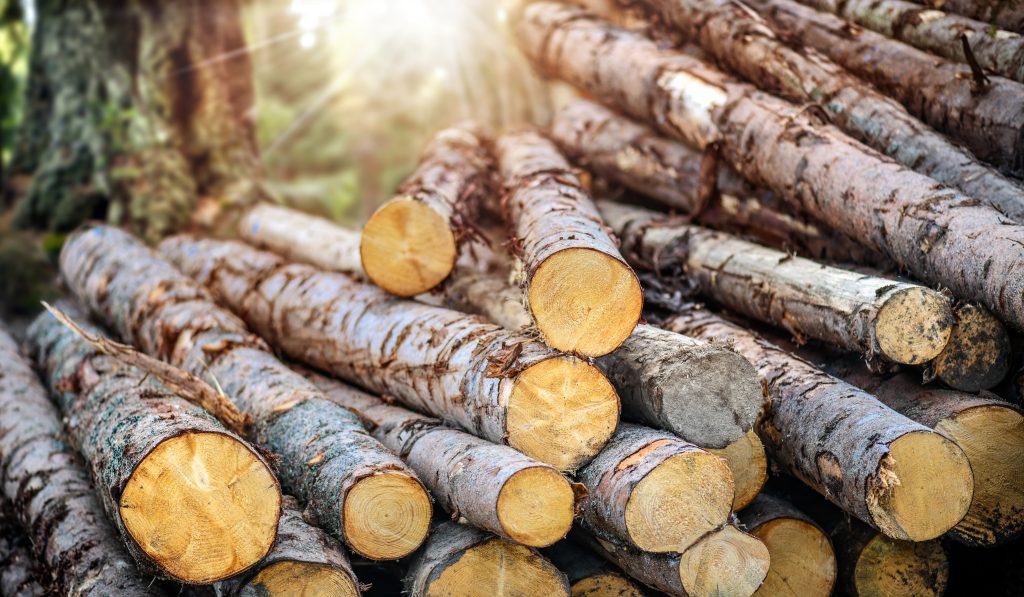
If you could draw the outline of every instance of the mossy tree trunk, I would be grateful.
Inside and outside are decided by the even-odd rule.
[[[152,239],[184,227],[201,196],[223,206],[249,202],[261,193],[253,181],[259,169],[254,131],[251,70],[240,19],[240,3],[236,0],[205,4],[197,0],[152,3],[139,0],[40,0],[36,4],[38,18],[33,40],[24,122],[19,133],[13,170],[32,175],[32,184],[17,209],[16,224],[64,231],[93,216],[130,225]]]

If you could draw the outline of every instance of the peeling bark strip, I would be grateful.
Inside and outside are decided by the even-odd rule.
[[[297,501],[292,496],[284,496],[276,543],[270,553],[256,566],[244,574],[222,583],[217,587],[218,593],[230,597],[261,597],[265,595],[327,595],[341,597],[358,597],[361,593],[358,581],[340,544],[320,529],[304,521]]]
[[[755,12],[730,0],[641,0],[697,43],[720,64],[739,74],[752,83],[798,104],[808,103],[822,109],[832,123],[851,136],[909,168],[961,190],[967,195],[995,206],[1019,222],[1024,222],[1024,187],[982,163],[971,154],[910,114],[902,105],[879,92],[811,48],[791,46],[777,36]],[[853,5],[880,4],[874,0],[853,0],[845,4],[848,11]],[[805,0],[804,4],[831,3],[835,0]],[[960,47],[954,34],[949,47]]]
[[[415,596],[435,597],[458,595],[477,597],[494,596],[544,595],[569,597],[570,593],[566,577],[534,549],[508,542],[476,528],[452,522],[445,522],[435,527],[426,543],[409,565],[404,592]]]
[[[440,417],[483,439],[512,446],[525,454],[563,470],[574,470],[595,455],[610,437],[618,421],[619,400],[614,390],[598,369],[580,359],[559,354],[525,336],[449,310],[397,299],[374,287],[353,281],[344,275],[325,272],[304,265],[289,264],[274,255],[237,243],[175,237],[164,241],[160,250],[183,270],[211,288],[223,303],[240,314],[257,332],[286,354],[379,394],[390,396],[416,411]]]
[[[703,448],[721,448],[738,439],[751,428],[762,406],[762,391],[753,368],[745,359],[724,347],[714,346],[644,324],[639,324],[621,346],[614,351],[597,359],[596,363],[619,393],[624,418],[668,430]],[[508,329],[525,329],[530,323],[529,314],[521,302],[521,294],[501,275],[480,273],[459,267],[443,290],[446,305],[452,308],[480,314]]]
[[[542,555],[551,561],[560,571],[566,575],[570,584],[572,595],[576,597],[644,597],[645,593],[619,569],[601,558],[585,547],[571,540],[564,540],[542,551]]]
[[[819,125],[801,109],[729,80],[701,62],[677,52],[663,51],[636,35],[611,28],[573,8],[549,3],[529,4],[516,28],[520,44],[539,65],[596,95],[608,99],[635,116],[656,124],[662,132],[703,147],[710,142],[720,142],[723,157],[749,180],[775,190],[794,207],[835,226],[837,230],[891,256],[896,263],[922,281],[949,288],[959,297],[979,302],[1016,327],[1024,329],[1024,227],[1015,225],[991,208],[882,157],[829,126]],[[1002,105],[1024,106],[1017,95]],[[932,71],[931,67],[921,67],[918,72]]]
[[[923,386],[908,374],[886,377],[876,376],[857,360],[819,350],[807,349],[800,353],[820,363],[824,370],[866,390],[892,409],[951,438],[963,449],[974,471],[974,489],[972,503],[965,517],[949,533],[968,546],[989,546],[1001,544],[1024,534],[1024,488],[1019,481],[1024,478],[1024,411],[987,393],[979,395]]]
[[[894,538],[919,541],[935,538],[949,530],[963,518],[971,502],[973,481],[971,468],[962,450],[949,440],[887,408],[871,395],[828,375],[749,332],[706,311],[692,309],[667,321],[665,327],[709,341],[730,342],[754,364],[768,389],[770,404],[757,429],[770,456],[780,465],[846,511]]]
[[[611,352],[627,338],[639,320],[642,307],[642,291],[637,277],[625,262],[601,221],[591,199],[575,172],[551,142],[536,132],[529,131],[504,135],[497,140],[495,150],[506,191],[505,205],[509,222],[514,226],[524,270],[524,289],[531,314],[545,343],[558,350],[590,356],[600,356]]]
[[[212,583],[245,571],[266,555],[274,543],[280,511],[280,490],[266,462],[242,440],[228,431],[207,412],[173,394],[139,369],[125,365],[115,358],[99,354],[73,332],[45,312],[34,321],[28,332],[30,346],[63,412],[70,438],[89,465],[98,495],[133,557],[142,569],[190,584]]]
[[[953,13],[995,25],[1000,28],[1019,33],[1024,33],[1024,4],[1006,0],[917,0],[919,4],[949,13]]]
[[[506,446],[494,444],[445,426],[442,421],[415,413],[359,391],[343,383],[309,371],[307,376],[331,399],[358,415],[382,444],[405,460],[427,484],[431,493],[454,519],[463,518],[471,524],[511,541],[534,547],[544,547],[564,538],[571,528],[575,512],[575,498],[573,487],[555,468],[541,463]]]
[[[734,489],[732,475],[724,461],[671,434],[624,422],[601,453],[578,473],[578,479],[587,487],[588,497],[582,502],[583,524],[597,537],[621,541],[646,552],[684,552],[703,536],[726,523],[732,508]]]
[[[424,152],[417,169],[399,188],[395,197],[381,206],[368,220],[362,231],[360,250],[363,268],[373,283],[398,296],[409,297],[429,290],[443,281],[455,265],[460,243],[472,234],[472,222],[480,200],[492,190],[490,175],[491,160],[481,133],[468,126],[445,129],[435,136]]]
[[[894,540],[881,534],[851,518],[845,517],[843,521],[829,529],[829,534],[835,548],[839,573],[838,588],[845,594],[857,597],[871,597],[882,595],[897,597],[940,597],[945,593],[949,574],[949,563],[945,552],[939,541],[931,541],[915,543]]]
[[[858,25],[870,29],[887,37],[901,41],[922,50],[962,63],[968,63],[959,40],[961,34],[966,36],[974,57],[983,69],[1018,82],[1024,81],[1024,38],[1018,33],[996,29],[990,24],[939,10],[928,10],[915,3],[897,0],[799,0],[804,4],[825,12],[830,12]]]
[[[726,165],[715,163],[713,173],[707,173],[708,156],[679,142],[660,136],[650,128],[587,100],[580,99],[569,103],[556,114],[551,124],[550,135],[564,153],[576,162],[603,177],[656,200],[666,206],[687,213],[704,225],[755,239],[776,248],[795,251],[807,257],[837,262],[884,264],[888,258],[802,215],[790,213],[771,192],[755,187]]]
[[[414,551],[428,532],[430,513],[429,496],[410,469],[369,435],[356,416],[325,398],[313,385],[275,358],[263,341],[251,335],[240,319],[216,305],[205,289],[127,233],[107,227],[94,227],[69,237],[61,254],[61,269],[69,287],[90,307],[146,353],[178,365],[222,388],[238,407],[254,420],[254,437],[261,448],[278,456],[276,470],[286,490],[301,499],[317,524],[371,560],[398,558]],[[399,515],[393,515],[372,504],[376,498],[393,502]]]
[[[769,568],[769,552],[762,542],[728,524],[721,529],[711,532],[683,553],[653,553],[636,550],[610,539],[598,538],[583,533],[573,534],[592,549],[625,571],[629,576],[650,587],[677,597],[708,597],[722,595],[749,597],[762,585]]]
[[[624,251],[634,266],[682,271],[705,294],[732,310],[783,328],[798,338],[817,338],[844,349],[882,358],[896,363],[923,364],[939,355],[949,340],[954,320],[950,301],[940,293],[919,285],[866,275],[821,264],[700,227],[675,224],[655,212],[611,202],[600,202],[599,207],[604,218],[623,241]]]
[[[837,569],[836,556],[830,541],[824,530],[806,515],[787,502],[777,497],[761,494],[738,516],[748,532],[764,543],[770,554],[770,565],[766,579],[760,590],[763,595],[780,596],[787,595],[813,597],[827,597],[831,594],[836,581]]]
[[[982,159],[1018,176],[1024,173],[1024,104],[1019,99],[1024,92],[1024,84],[1001,77],[993,77],[985,89],[978,89],[968,66],[939,58],[871,31],[851,28],[847,22],[833,15],[819,12],[790,0],[751,0],[749,4],[771,22],[777,31],[795,41],[817,49],[844,68],[866,80],[888,95],[898,100],[923,121],[961,142]]]
[[[345,272],[359,278],[365,277],[359,255],[360,233],[332,223],[324,219],[287,208],[269,204],[261,204],[246,212],[240,221],[238,231],[241,238],[254,245],[274,251],[292,260],[308,263],[325,270]]]
[[[86,471],[65,441],[60,415],[27,361],[23,360],[14,341],[0,323],[0,481],[3,493],[28,535],[36,557],[52,576],[56,588],[61,594],[99,597],[114,596],[161,595],[136,569],[115,530],[108,520]]]

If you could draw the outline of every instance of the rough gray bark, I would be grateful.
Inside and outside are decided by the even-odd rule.
[[[918,0],[917,4],[987,22],[1006,30],[1024,33],[1024,4],[1011,0]]]
[[[746,330],[703,310],[690,309],[666,321],[665,327],[706,340],[729,342],[753,363],[767,388],[770,400],[768,409],[759,423],[758,433],[774,461],[847,512],[894,538],[920,540],[937,537],[952,528],[965,515],[971,499],[972,474],[962,451],[951,442],[883,405],[873,396],[826,374],[807,362],[789,354]],[[951,455],[950,475],[960,475],[941,488],[931,472],[913,468],[897,473],[894,467],[900,465],[890,453],[897,441],[912,434],[929,434],[937,441],[936,458],[946,449]],[[906,487],[925,487],[924,495],[940,496],[951,509],[933,522],[931,512],[921,511],[908,515],[897,514],[896,488],[902,483]]]
[[[979,161],[969,152],[914,117],[899,103],[883,95],[813,49],[789,44],[768,27],[762,18],[748,8],[726,0],[640,0],[643,4],[660,13],[664,20],[680,28],[687,37],[710,54],[717,63],[742,76],[753,84],[800,104],[810,104],[820,108],[833,124],[865,144],[916,171],[961,190],[967,195],[994,206],[1019,222],[1024,222],[1024,187]],[[882,5],[870,0],[853,0],[844,4],[848,12],[856,4]],[[830,3],[834,0],[808,0],[804,3]],[[958,49],[961,43],[955,38],[949,45]]]
[[[347,493],[365,478],[388,472],[404,475],[418,485],[413,472],[369,435],[356,416],[325,398],[313,385],[275,358],[264,342],[250,333],[240,319],[215,304],[206,290],[129,234],[113,228],[98,226],[71,235],[61,253],[61,268],[68,287],[94,312],[119,330],[124,337],[147,353],[174,364],[219,385],[235,404],[254,421],[253,435],[261,448],[277,456],[275,468],[286,490],[299,498],[320,526],[367,557],[382,557],[369,545],[351,541],[345,517]],[[414,545],[401,548],[407,553],[415,549]]]
[[[1001,76],[1018,81],[1024,81],[1024,39],[1017,33],[995,29],[992,25],[964,17],[958,14],[925,9],[918,4],[901,0],[884,0],[880,2],[868,0],[801,0],[802,3],[822,11],[833,13],[851,22],[933,54],[963,63],[970,63],[963,51],[961,36],[967,37],[971,53],[981,68]]]
[[[14,521],[0,519],[0,595],[7,597],[42,597],[46,595],[45,586],[48,580],[41,570],[31,551],[31,543]]]
[[[817,49],[839,65],[869,82],[883,92],[904,104],[911,113],[970,148],[975,155],[1017,176],[1024,174],[1024,102],[1019,101],[1024,85],[1006,78],[994,76],[981,83],[975,79],[969,66],[937,57],[871,31],[850,27],[847,22],[833,15],[819,12],[790,0],[751,0],[749,4],[771,22],[777,31],[795,41]]]
[[[585,99],[579,99],[564,106],[555,116],[550,126],[550,135],[568,157],[604,178],[655,200],[667,207],[684,212],[703,225],[741,235],[783,250],[794,251],[804,256],[834,262],[869,263],[881,268],[889,261],[886,257],[801,214],[792,213],[772,192],[756,187],[742,178],[735,170],[680,142],[661,136],[650,128]]]
[[[113,357],[102,355],[48,313],[42,313],[28,329],[28,341],[35,359],[64,415],[71,441],[91,468],[92,478],[106,513],[113,521],[130,553],[143,571],[195,583],[195,578],[173,574],[157,561],[149,546],[139,545],[125,525],[120,501],[121,494],[136,468],[162,443],[185,433],[221,434],[246,447],[242,439],[229,432],[207,412],[172,393],[141,370],[125,365]],[[252,452],[252,457],[269,469],[258,454]],[[65,309],[75,317],[76,313],[69,304]],[[208,582],[221,579],[199,579]]]
[[[657,48],[652,42],[587,17],[585,12],[558,4],[534,3],[527,7],[515,30],[521,46],[543,70],[559,75],[596,96],[604,98],[625,111],[658,126],[665,133],[702,148],[718,142],[723,158],[748,179],[778,192],[790,205],[885,254],[920,280],[949,288],[956,296],[979,302],[1019,329],[1024,327],[1024,229],[989,207],[887,159],[812,117],[808,112],[735,82],[690,56]],[[1024,107],[1024,103],[1008,99],[998,105]],[[916,72],[935,72],[929,67],[920,67]]]
[[[326,594],[358,597],[360,584],[341,545],[319,528],[311,525],[304,520],[297,501],[292,496],[284,496],[282,504],[282,515],[279,523],[277,540],[273,548],[261,562],[243,574],[217,585],[218,594],[228,597],[262,597],[268,594],[268,589],[260,583],[262,573],[275,565],[293,563],[298,565],[298,570],[317,577],[323,584],[307,585],[301,588],[306,591],[322,591]],[[324,569],[329,570],[330,579],[319,571]]]
[[[598,205],[606,221],[623,241],[623,251],[634,267],[660,271],[680,272],[705,295],[736,312],[784,328],[799,339],[816,338],[841,348],[898,363],[923,364],[939,355],[948,342],[954,322],[952,306],[945,296],[926,287],[828,266],[742,240],[728,234],[678,223],[651,211],[603,201]]]
[[[309,263],[325,270],[346,272],[359,278],[365,277],[359,257],[360,234],[356,231],[336,225],[324,219],[280,206],[268,204],[260,204],[247,211],[240,220],[238,231],[241,238],[252,244],[274,251],[292,260]]]
[[[504,443],[562,470],[573,470],[591,458],[609,438],[617,421],[618,399],[609,383],[589,364],[557,353],[521,333],[508,331],[477,318],[435,307],[397,299],[372,286],[358,283],[343,275],[320,271],[305,265],[287,263],[278,257],[237,243],[175,237],[162,242],[160,251],[184,271],[210,287],[221,302],[238,313],[263,337],[286,354],[380,394],[390,396],[417,411],[443,418],[471,433],[495,443]],[[559,392],[557,403],[537,403],[537,417],[510,409],[509,400],[516,395],[516,382],[538,365],[569,368],[565,375],[578,376],[581,387]],[[587,413],[585,420],[565,416],[566,400]],[[573,428],[574,437],[566,437],[565,429]]]
[[[406,592],[411,595],[453,595],[509,597],[532,595],[570,595],[567,578],[535,550],[507,542],[481,530],[453,522],[446,522],[436,526],[427,542],[410,563],[404,583]]]
[[[463,518],[471,524],[509,540],[537,547],[542,547],[563,538],[570,528],[574,511],[573,491],[566,479],[559,477],[553,488],[548,484],[541,488],[539,481],[533,489],[538,492],[535,511],[516,513],[535,520],[554,519],[561,523],[559,531],[538,537],[518,526],[512,527],[502,518],[499,503],[506,485],[518,474],[529,470],[546,469],[558,476],[557,470],[524,455],[506,446],[494,444],[448,427],[440,420],[415,413],[359,391],[341,382],[307,370],[304,374],[331,399],[358,415],[381,443],[408,463],[425,482],[432,495],[454,519]],[[542,498],[540,491],[558,490],[567,499],[555,504]],[[560,511],[551,511],[555,505],[564,506]]]

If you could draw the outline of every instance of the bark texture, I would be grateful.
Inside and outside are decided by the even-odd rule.
[[[473,597],[497,596],[510,597],[533,595],[570,595],[567,578],[534,549],[509,543],[481,530],[452,522],[445,522],[434,528],[428,541],[410,563],[404,583],[404,591],[411,595],[437,596],[458,594]]]
[[[802,0],[802,3],[822,11],[833,13],[851,22],[925,51],[966,64],[970,63],[963,50],[961,35],[966,36],[973,56],[979,66],[990,72],[1019,82],[1024,81],[1024,39],[1020,34],[993,28],[991,24],[970,19],[957,14],[926,9],[917,4],[900,0],[886,0],[879,2],[856,0],[842,2],[835,0]]]
[[[104,215],[113,221],[131,225],[153,239],[186,225],[199,196],[214,197],[222,206],[251,201],[261,193],[253,181],[259,170],[252,112],[254,97],[238,1],[219,2],[215,11],[196,1],[155,4],[135,0],[113,4],[100,1],[45,0],[37,6],[39,27],[35,29],[27,99],[28,108],[16,159],[21,170],[33,173],[32,185],[16,216],[17,223],[68,231],[86,218]]]
[[[375,392],[395,398],[412,409],[440,417],[483,439],[516,447],[517,437],[509,437],[509,400],[518,378],[540,363],[554,359],[576,364],[576,359],[564,357],[520,333],[508,331],[471,316],[395,298],[374,287],[355,282],[343,275],[323,272],[304,265],[290,264],[271,254],[236,243],[174,237],[161,243],[161,252],[188,274],[210,287],[221,302],[240,314],[259,334],[288,355]],[[585,446],[572,445],[554,458],[534,457],[571,471],[590,458],[610,436],[617,415],[609,419],[604,410],[617,413],[618,401],[608,384],[611,399],[601,398],[589,416],[599,418],[602,429],[584,440]],[[520,449],[531,456],[528,445]]]
[[[703,453],[700,449],[668,433],[624,422],[598,457],[578,472],[578,479],[587,488],[588,498],[582,502],[582,519],[586,527],[595,537],[624,542],[638,549],[655,552],[683,552],[709,532],[725,524],[731,511],[734,489],[732,476],[724,462],[714,457],[706,460],[690,457],[695,453]],[[687,464],[666,474],[657,472],[673,468],[669,461],[674,459]]]
[[[468,124],[443,130],[434,137],[425,149],[415,172],[399,186],[394,198],[380,206],[364,226],[360,243],[362,266],[370,280],[382,288],[400,296],[412,296],[426,291],[443,281],[454,267],[461,244],[475,235],[474,225],[483,199],[493,191],[492,162],[487,146],[489,141],[483,132]]]
[[[955,450],[955,456],[964,459],[964,467],[953,467],[960,479],[947,479],[949,485],[940,490],[937,484],[926,489],[926,493],[933,489],[953,506],[940,524],[919,526],[921,521],[912,516],[896,515],[896,489],[901,482],[911,486],[911,478],[928,472],[903,469],[897,473],[891,452],[895,443],[905,436],[934,432],[888,408],[866,392],[830,376],[803,360],[791,355],[751,333],[706,311],[692,309],[668,320],[664,327],[707,340],[733,342],[736,350],[752,362],[767,388],[771,403],[758,426],[758,433],[773,460],[847,512],[895,538],[920,540],[941,535],[962,518],[970,502],[972,477],[963,453],[950,442],[938,449],[937,456],[945,449]],[[917,516],[927,518],[929,514],[918,511]]]
[[[599,206],[603,216],[623,242],[623,251],[634,267],[663,271],[682,271],[701,292],[734,311],[783,328],[799,339],[815,338],[847,350],[900,363],[923,364],[938,356],[949,340],[954,322],[952,307],[943,295],[922,286],[831,267],[745,241],[725,233],[676,223],[648,210],[603,201]]]
[[[1013,1],[1001,0],[919,0],[919,4],[950,13],[955,13],[967,17],[987,22],[1006,30],[1024,33],[1024,5]]]
[[[657,125],[660,131],[702,148],[719,142],[723,158],[748,179],[776,191],[793,206],[835,226],[840,231],[891,257],[899,266],[924,282],[949,288],[960,297],[979,302],[1019,329],[1024,323],[1024,229],[986,205],[881,156],[796,107],[734,82],[697,60],[676,52],[659,50],[652,42],[610,27],[574,8],[537,2],[526,8],[516,30],[521,46],[544,70],[561,76],[635,116]],[[1024,112],[1024,103],[1009,99],[998,102],[1001,110],[1014,105]],[[930,64],[913,70],[916,75],[937,72]],[[982,99],[991,100],[992,90]]]
[[[324,219],[287,208],[268,204],[261,204],[247,211],[239,223],[239,234],[241,238],[254,245],[274,251],[292,260],[308,263],[325,270],[344,272],[359,278],[365,277],[359,257],[360,233],[334,224]]]
[[[313,372],[307,372],[307,376],[331,399],[358,415],[382,444],[410,464],[445,510],[456,520],[463,518],[471,524],[508,540],[522,543],[547,545],[564,537],[571,525],[574,511],[572,489],[563,477],[556,484],[568,501],[557,504],[542,500],[546,487],[535,486],[537,511],[522,514],[561,528],[558,534],[543,533],[543,537],[536,536],[528,530],[509,526],[510,521],[504,520],[499,505],[506,486],[518,474],[528,470],[545,469],[559,476],[556,470],[503,445],[494,444],[446,426],[443,422],[388,403],[381,399],[364,393],[343,383]],[[554,505],[561,505],[560,511],[543,511]]]
[[[30,542],[13,520],[0,520],[0,595],[7,597],[42,597],[46,595],[44,587],[47,583],[47,579],[38,566],[38,562],[32,555]]]
[[[314,520],[328,532],[352,545],[344,517],[347,493],[362,479],[387,472],[403,473],[414,480],[415,475],[397,458],[371,437],[356,416],[325,398],[317,388],[278,360],[262,340],[252,335],[240,319],[215,304],[208,291],[130,235],[118,229],[99,226],[80,231],[68,239],[61,254],[61,268],[67,285],[93,312],[115,327],[126,339],[150,355],[166,360],[218,385],[254,423],[253,436],[261,448],[277,456],[275,468],[286,490],[302,500]],[[357,543],[353,548],[364,553],[368,547]]]
[[[837,262],[884,264],[888,258],[801,214],[793,213],[770,191],[758,188],[745,180],[733,169],[684,144],[660,135],[650,128],[585,99],[578,99],[564,106],[555,116],[550,127],[551,136],[565,154],[580,165],[607,179],[655,200],[664,206],[684,212],[701,224],[747,237],[777,248],[798,253],[807,257]]]
[[[326,569],[336,576],[333,583],[320,586],[306,587],[307,589],[336,590],[338,595],[359,595],[359,583],[349,561],[340,544],[319,528],[311,525],[304,520],[297,501],[292,496],[285,496],[282,503],[282,515],[279,523],[277,541],[273,549],[259,564],[243,574],[217,585],[218,594],[227,597],[261,597],[268,594],[268,590],[262,583],[261,573],[277,564],[294,563],[305,565],[302,570],[309,574],[315,574],[318,569]]]
[[[185,433],[221,434],[244,446],[243,440],[227,430],[207,412],[172,393],[142,371],[125,365],[113,357],[102,355],[48,313],[42,313],[28,330],[29,345],[64,416],[71,441],[91,468],[92,478],[101,502],[132,556],[144,572],[176,578],[136,541],[127,528],[121,504],[121,495],[137,467],[162,443]],[[78,318],[69,304],[65,310]]]
[[[671,431],[686,440],[704,448],[722,448],[741,437],[752,425],[761,409],[763,396],[752,367],[745,359],[723,347],[711,345],[645,324],[639,324],[618,349],[597,359],[596,363],[616,389],[621,399],[624,418]],[[489,274],[459,267],[443,290],[446,305],[456,309],[480,314],[508,329],[526,329],[531,319],[518,293],[506,276]]]
[[[614,350],[628,335],[639,319],[642,306],[642,295],[637,278],[624,261],[578,176],[552,142],[534,131],[503,135],[496,142],[495,153],[506,190],[505,205],[509,222],[514,226],[517,243],[517,255],[522,261],[524,286],[530,311],[545,342],[557,349],[592,356],[600,356]],[[557,256],[573,250],[595,252],[607,257],[602,267],[583,272],[571,271],[571,264],[556,263]],[[553,275],[578,278],[569,280],[541,281]],[[552,268],[564,267],[566,271],[551,272]],[[583,313],[575,301],[584,303]]]
[[[754,11],[726,0],[673,0],[667,1],[643,0],[642,3],[659,12],[664,20],[679,27],[689,39],[698,44],[718,63],[758,86],[799,104],[808,103],[820,108],[831,122],[848,134],[909,168],[961,190],[967,195],[991,204],[1018,221],[1024,221],[1024,187],[977,160],[972,154],[911,115],[901,104],[883,95],[813,49],[787,44]],[[854,10],[854,5],[880,7],[887,4],[864,0],[845,2],[846,11]],[[835,4],[834,0],[807,0],[806,4]],[[960,49],[960,43],[954,33],[948,47]],[[886,0],[890,4],[902,0]]]
[[[871,31],[850,27],[846,21],[830,14],[821,13],[790,0],[752,0],[749,4],[771,22],[777,31],[795,41],[816,48],[838,64],[902,103],[920,119],[961,142],[980,158],[1018,176],[1024,172],[1024,104],[1018,99],[1024,91],[1022,84],[1002,77],[989,77],[987,83],[976,82],[969,66],[942,59]]]

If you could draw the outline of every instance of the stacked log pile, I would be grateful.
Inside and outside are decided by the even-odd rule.
[[[400,571],[406,595],[642,595],[651,590],[684,597],[771,595],[941,595],[959,572],[945,548],[1017,550],[1024,535],[1024,410],[993,392],[1020,400],[1020,332],[1024,331],[1024,71],[1020,37],[977,19],[1019,30],[1021,16],[999,4],[945,2],[938,10],[900,0],[851,1],[809,0],[619,0],[602,3],[607,20],[577,6],[541,0],[524,6],[513,24],[517,43],[540,71],[577,87],[586,96],[559,107],[548,127],[492,131],[469,123],[441,130],[427,146],[415,171],[358,231],[272,204],[249,208],[239,221],[238,240],[174,236],[152,248],[115,227],[89,225],[66,238],[59,262],[69,296],[27,329],[23,351],[0,330],[0,528],[16,527],[0,541],[0,593],[69,594],[370,595],[375,570]]]

